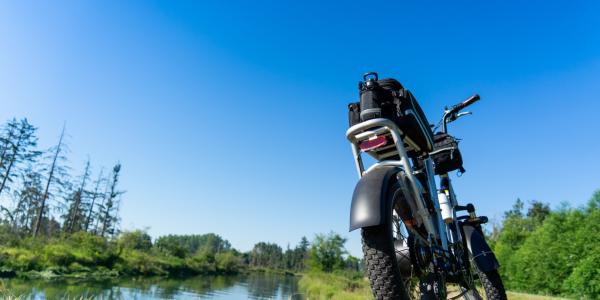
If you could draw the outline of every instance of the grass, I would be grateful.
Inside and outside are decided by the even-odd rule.
[[[508,291],[506,292],[508,300],[566,300],[567,298],[554,297],[550,296],[530,294],[526,293]],[[455,285],[449,285],[447,291],[448,289],[448,297],[454,296],[458,294],[458,287]],[[480,287],[478,287],[478,292],[479,290],[480,295],[485,296],[485,291]]]
[[[302,275],[299,283],[299,287],[307,299],[341,299],[356,300],[373,299],[368,280],[358,273],[351,274],[347,273],[334,273],[310,272]],[[566,298],[553,297],[549,296],[537,295],[509,291],[507,294],[509,300],[565,300]]]
[[[343,273],[334,273],[310,272],[302,275],[302,276],[299,282],[299,289],[305,293],[306,298],[311,299],[330,299],[334,300],[339,299],[357,300],[372,299],[371,292],[368,281],[361,274]]]
[[[512,292],[508,291],[507,294],[509,300],[563,300],[568,298],[552,297],[551,296],[535,295],[529,294],[516,292]]]

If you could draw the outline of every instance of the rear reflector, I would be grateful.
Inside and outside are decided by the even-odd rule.
[[[367,152],[386,145],[387,144],[387,140],[385,136],[378,136],[376,137],[368,140],[361,143],[359,148],[363,151]]]

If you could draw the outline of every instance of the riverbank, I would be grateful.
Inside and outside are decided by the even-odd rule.
[[[34,278],[49,279],[62,278],[85,278],[98,279],[115,277],[150,276],[173,277],[188,277],[198,275],[229,275],[250,272],[260,272],[293,275],[305,269],[309,254],[309,241],[303,237],[297,247],[284,250],[274,243],[259,242],[249,252],[241,252],[233,248],[228,241],[213,233],[198,235],[171,235],[161,236],[154,240],[145,232],[140,230],[124,232],[115,237],[104,237],[88,232],[65,233],[54,236],[33,237],[13,232],[8,227],[0,225],[0,278]],[[356,260],[345,261],[338,257],[334,263],[356,268]],[[313,243],[318,250],[319,241]]]
[[[133,245],[123,238],[115,241],[109,241],[103,238],[82,232],[66,237],[61,237],[49,239],[38,239],[26,238],[0,246],[0,277],[10,277],[50,279],[59,277],[72,278],[100,278],[126,276],[188,276],[206,274],[212,275],[223,274],[234,274],[242,272],[247,269],[243,262],[240,254],[232,250],[216,252],[204,251],[197,251],[192,254],[180,253],[166,249]]]

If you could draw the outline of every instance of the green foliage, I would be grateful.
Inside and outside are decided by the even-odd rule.
[[[148,253],[135,250],[126,250],[121,257],[122,258],[115,267],[120,273],[130,275],[163,275],[176,274],[182,269],[183,261],[177,257],[160,255],[153,255]]]
[[[580,258],[577,249],[577,245],[573,243],[573,235],[576,231],[582,216],[579,211],[567,211],[551,215],[540,228],[536,229],[528,238],[510,260],[506,266],[506,270],[510,275],[510,286],[516,289],[548,294],[559,294],[563,282],[570,273]]]
[[[533,203],[532,201],[530,208],[529,207],[527,214],[527,218],[534,224],[532,225],[536,227],[542,224],[545,219],[551,212],[550,208],[548,204],[536,201],[534,201]]]
[[[223,250],[230,247],[228,242],[219,238],[214,240],[215,235],[208,235],[208,245],[202,244],[198,247],[199,251],[193,255],[186,252],[181,257],[174,255],[169,251],[153,246],[149,235],[143,231],[137,230],[124,233],[113,241],[85,232],[79,232],[69,235],[44,240],[31,238],[19,239],[16,245],[11,244],[0,246],[0,271],[4,274],[11,274],[18,273],[22,275],[33,274],[48,277],[59,275],[72,275],[80,273],[119,275],[183,275],[225,273],[237,273],[244,267],[241,254],[232,250]],[[189,240],[185,237],[180,239],[176,236],[171,236],[168,241]],[[213,247],[216,244],[227,247]],[[220,252],[210,252],[216,249]],[[116,271],[111,274],[110,270]],[[186,249],[181,245],[181,249]]]
[[[2,247],[4,248],[0,248],[0,260],[2,264],[2,268],[8,271],[9,270],[21,272],[32,270],[36,270],[40,268],[40,259],[37,253],[28,249],[16,248],[6,248]]]
[[[357,299],[355,300],[370,299],[373,297],[368,282],[361,272],[347,272],[325,273],[317,271],[311,271],[303,275],[299,282],[299,288],[306,294],[307,298],[313,299],[341,299],[347,300]]]
[[[155,246],[168,254],[182,258],[196,254],[198,252],[203,252],[216,253],[225,252],[231,250],[231,246],[229,242],[218,235],[211,233],[207,234],[201,235],[170,235],[159,237],[156,241]]]
[[[563,287],[566,294],[572,296],[580,298],[584,298],[586,297],[596,299],[600,296],[600,254],[594,252],[594,254],[583,259],[573,271],[564,283]]]
[[[186,259],[186,264],[190,266],[193,270],[203,270],[204,273],[213,273],[217,271],[215,255],[212,253],[206,252],[202,252]]]
[[[358,258],[351,255],[348,255],[344,262],[344,267],[346,270],[350,270],[354,271],[359,272],[362,270],[362,260]]]
[[[269,243],[261,242],[256,244],[250,254],[250,265],[256,267],[279,269],[283,267],[283,255],[281,247],[273,243]]]
[[[241,267],[241,261],[240,257],[234,254],[234,253],[230,251],[226,252],[217,253],[215,256],[216,270],[221,273],[236,273]]]
[[[312,269],[328,272],[338,269],[342,269],[344,266],[344,259],[343,257],[346,253],[344,246],[346,239],[335,233],[332,232],[326,235],[322,234],[316,235],[309,252],[309,261]]]
[[[301,271],[305,269],[305,262],[308,256],[309,243],[306,237],[302,237],[301,241],[295,248],[291,249],[288,247],[284,253],[284,259],[285,269],[295,271]]]
[[[539,202],[532,202],[527,214],[523,214],[523,206],[519,199],[512,210],[506,213],[502,228],[498,230],[497,237],[494,242],[494,250],[501,264],[501,273],[508,288],[535,293],[561,295],[592,299],[600,299],[600,219],[600,192],[596,192],[586,207],[577,209],[572,209],[565,207],[555,211],[551,211],[548,206]]]
[[[121,234],[118,240],[119,246],[126,249],[138,250],[143,252],[147,252],[151,250],[152,246],[152,241],[150,236],[145,231],[139,230],[135,230],[133,231],[126,231]]]
[[[134,275],[183,275],[215,273],[236,273],[243,269],[241,255],[232,250],[229,242],[214,234],[198,235],[171,235],[158,238],[153,247],[148,235],[142,231],[135,231],[122,234],[118,241],[124,249],[119,267],[121,272]]]
[[[10,246],[14,246],[18,245],[20,240],[20,236],[13,231],[10,225],[6,224],[0,224],[0,243],[1,245]]]
[[[104,239],[84,232],[80,232],[68,237],[55,238],[43,241],[30,238],[24,239],[15,247],[4,246],[0,247],[0,266],[18,272],[50,270],[55,273],[70,273],[86,271],[90,271],[102,266],[110,269],[118,257],[114,247],[108,244]]]

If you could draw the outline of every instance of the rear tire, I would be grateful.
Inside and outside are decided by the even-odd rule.
[[[374,297],[378,300],[388,299],[411,300],[406,292],[396,259],[395,250],[392,240],[391,226],[382,225],[364,228],[362,230],[362,236],[363,252],[367,275],[369,279]]]

